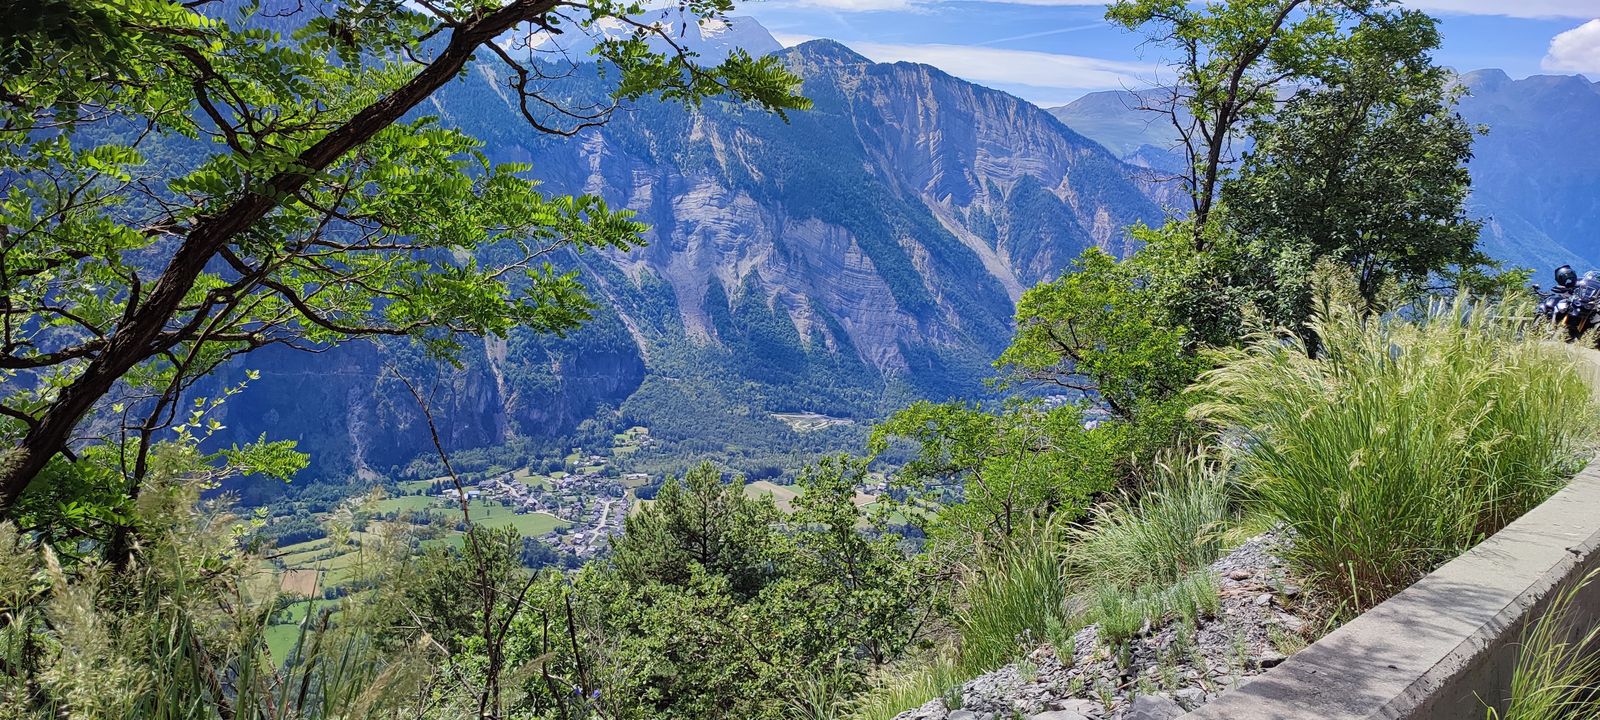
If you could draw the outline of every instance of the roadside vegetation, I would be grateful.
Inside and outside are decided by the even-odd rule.
[[[1579,603],[1579,595],[1591,589],[1598,575],[1592,572],[1552,597],[1543,615],[1524,630],[1513,672],[1510,697],[1504,699],[1504,712],[1500,710],[1502,698],[1485,698],[1487,720],[1591,720],[1600,716],[1600,702],[1594,695],[1600,687],[1600,655],[1595,654],[1600,645],[1600,626],[1584,632],[1573,621],[1574,612],[1581,618],[1588,615]]]
[[[1363,316],[1354,304],[1331,303],[1309,325],[1311,340],[1266,333],[1223,355],[1219,367],[1204,376],[1196,388],[1211,399],[1195,409],[1240,444],[1238,473],[1245,503],[1287,524],[1296,539],[1285,558],[1351,615],[1372,607],[1547,498],[1585,462],[1594,433],[1589,423],[1574,420],[1592,416],[1591,392],[1574,355],[1514,319],[1515,308],[1460,297],[1423,304],[1407,315]]]
[[[322,19],[286,49],[172,3],[61,0],[66,25],[5,31],[0,168],[25,179],[0,207],[7,265],[7,328],[57,329],[7,346],[0,474],[0,718],[516,718],[530,720],[883,720],[936,698],[957,702],[962,682],[1048,645],[1069,652],[1084,628],[1113,656],[1145,629],[1218,614],[1220,581],[1206,568],[1242,539],[1271,527],[1293,538],[1284,556],[1337,621],[1364,610],[1497,529],[1558,488],[1590,451],[1591,391],[1570,359],[1519,318],[1523,275],[1487,263],[1464,207],[1472,132],[1453,111],[1455,87],[1431,56],[1440,39],[1432,17],[1387,3],[1292,0],[1189,6],[1164,0],[1118,0],[1107,18],[1177,53],[1172,120],[1190,124],[1186,214],[1133,232],[1140,249],[1121,259],[1091,247],[1059,276],[1022,294],[1012,341],[996,363],[1002,403],[914,402],[871,429],[863,454],[796,462],[797,485],[782,493],[702,462],[667,479],[596,560],[579,569],[528,569],[523,535],[548,527],[548,518],[473,512],[450,542],[429,542],[408,522],[296,530],[306,544],[264,548],[257,517],[235,515],[217,485],[229,476],[287,477],[306,462],[293,443],[270,440],[214,452],[207,443],[226,399],[189,392],[211,368],[264,344],[325,346],[370,335],[404,335],[444,367],[464,335],[503,335],[512,325],[555,334],[581,326],[589,309],[577,277],[529,264],[555,247],[627,250],[644,228],[592,196],[544,198],[522,167],[477,168],[474,139],[427,122],[372,115],[371,107],[416,106],[461,66],[416,74],[412,54],[442,41],[453,63],[514,25],[550,31],[539,4],[392,7]],[[716,68],[657,51],[642,28],[599,48],[620,101],[654,94],[690,105],[723,94],[779,113],[807,108],[788,69],[738,53]],[[133,146],[77,147],[84,108],[136,118],[172,138],[212,137],[218,155],[165,181],[172,192],[124,198],[126,174],[148,170]],[[278,551],[297,562],[326,563],[353,592],[317,603],[260,578]],[[424,477],[469,508],[463,478],[414,388],[438,452]],[[578,28],[627,20],[643,6],[593,3]],[[125,200],[171,214],[146,227],[100,209]],[[141,279],[132,255],[172,263],[168,273]],[[54,175],[85,182],[88,196],[55,194]],[[1235,159],[1230,141],[1246,134],[1258,141]],[[1564,682],[1560,675],[1523,679],[1524,689]],[[105,435],[68,445],[79,424]],[[443,263],[475,253],[503,264]],[[260,118],[240,136],[227,117]],[[692,10],[713,17],[731,8],[714,2]],[[324,223],[369,240],[321,234]]]

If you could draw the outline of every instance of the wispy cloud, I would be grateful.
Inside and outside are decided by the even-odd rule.
[[[1447,14],[1487,15],[1523,18],[1594,18],[1600,15],[1600,1],[1594,0],[1404,0],[1405,6],[1434,13]]]
[[[1005,49],[972,45],[932,44],[899,44],[864,41],[842,41],[849,47],[876,62],[913,62],[931,65],[958,77],[981,84],[1001,87],[1041,104],[1060,103],[1087,92],[1102,90],[1146,87],[1157,81],[1161,65],[1121,61],[1085,56]],[[805,35],[773,33],[780,43],[790,46],[816,38]]]
[[[973,44],[981,46],[994,45],[1021,40],[1032,39],[1088,30],[1102,29],[1107,27],[1107,23],[1099,22],[1046,30],[1038,31],[978,42]]]

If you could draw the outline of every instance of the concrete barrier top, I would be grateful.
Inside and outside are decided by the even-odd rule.
[[[1504,710],[1524,628],[1540,616],[1551,599],[1600,564],[1600,461],[1598,457],[1555,495],[1473,549],[1291,657],[1286,662],[1182,717],[1186,720],[1344,720],[1391,719],[1460,720],[1485,717],[1489,706]],[[1600,618],[1600,581],[1586,586],[1567,616],[1574,625],[1593,626]]]

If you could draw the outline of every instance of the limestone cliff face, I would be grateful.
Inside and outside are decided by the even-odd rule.
[[[449,442],[459,448],[498,443],[513,434],[554,437],[569,430],[601,406],[621,406],[650,423],[673,392],[704,403],[726,403],[752,419],[794,408],[869,416],[916,395],[940,399],[978,393],[989,362],[1009,339],[1014,303],[1024,289],[1060,273],[1087,246],[1126,252],[1125,228],[1136,220],[1159,221],[1162,213],[1132,167],[1035,106],[920,64],[874,64],[836,42],[816,41],[780,52],[802,77],[815,109],[783,118],[718,101],[695,108],[644,102],[619,113],[606,126],[567,140],[538,135],[522,123],[493,70],[481,66],[434,98],[423,111],[482,138],[491,160],[529,162],[551,192],[594,192],[649,224],[648,246],[629,253],[590,253],[569,257],[603,307],[593,327],[563,341],[522,336],[473,348],[434,408],[450,427]],[[316,359],[315,365],[340,367],[316,392],[317,456],[339,458],[338,468],[384,471],[430,449],[418,416],[377,380],[382,362],[372,351],[342,350]],[[236,413],[238,435],[252,437],[262,429],[249,419],[270,411],[290,417],[263,393],[308,394],[299,359],[273,358]],[[711,378],[689,389],[665,387],[697,373]],[[281,436],[310,438],[306,428],[279,428]],[[656,399],[650,406],[630,399],[640,392]]]
[[[651,227],[647,249],[606,258],[632,279],[653,275],[669,284],[687,337],[719,343],[706,300],[710,283],[719,284],[734,302],[748,293],[788,320],[808,348],[832,352],[848,344],[863,362],[888,373],[907,370],[906,347],[973,346],[992,352],[1007,334],[1014,301],[1025,288],[1059,273],[1084,247],[1097,246],[1119,254],[1128,249],[1124,228],[1136,219],[1159,220],[1161,213],[1133,169],[1033,105],[918,64],[876,64],[832,41],[815,41],[783,52],[786,60],[803,78],[816,107],[785,122],[751,110],[713,103],[686,115],[679,108],[647,106],[619,115],[607,127],[576,142],[556,143],[537,137],[508,138],[498,149],[513,158],[530,158],[562,190],[592,192],[636,211]],[[469,126],[482,109],[454,112],[447,103],[440,110]]]

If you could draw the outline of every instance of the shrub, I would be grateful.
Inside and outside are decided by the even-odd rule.
[[[1294,336],[1262,335],[1223,356],[1221,366],[1203,376],[1199,387],[1211,396],[1194,411],[1222,425],[1225,436],[1239,435],[1240,470],[1253,502],[1290,525],[1296,538],[1284,557],[1312,583],[1355,613],[1375,605],[1549,496],[1578,465],[1588,438],[1590,391],[1571,356],[1559,347],[1530,336],[1500,308],[1480,305],[1461,297],[1407,314],[1371,316],[1331,303],[1309,325],[1316,345]]]

